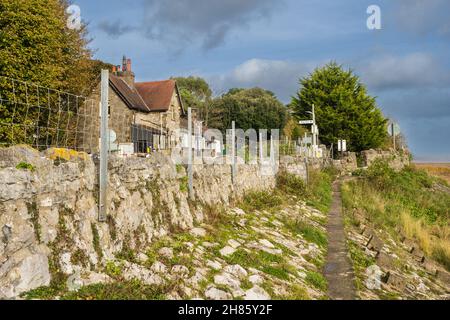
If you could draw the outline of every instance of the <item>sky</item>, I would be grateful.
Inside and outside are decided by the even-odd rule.
[[[209,82],[216,96],[233,87],[260,87],[273,91],[282,102],[287,103],[299,88],[299,79],[306,76],[316,68],[333,61],[353,70],[367,86],[370,94],[377,97],[377,104],[386,116],[398,122],[417,161],[450,162],[450,18],[450,1],[445,0],[214,0],[76,0],[72,2],[80,7],[82,19],[87,23],[96,59],[120,65],[123,54],[131,58],[137,81],[161,80],[174,76],[201,76]],[[370,15],[366,12],[370,5],[377,5],[381,10],[381,30],[368,30],[366,22]]]

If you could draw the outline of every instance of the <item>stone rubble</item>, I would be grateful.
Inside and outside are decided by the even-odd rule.
[[[353,225],[348,225],[346,229],[348,240],[353,243],[369,258],[373,260],[376,266],[380,268],[381,272],[380,277],[381,281],[379,289],[375,290],[369,285],[371,282],[369,277],[370,273],[361,273],[356,275],[359,280],[363,285],[358,294],[363,299],[424,299],[428,300],[443,299],[448,299],[448,294],[450,291],[450,273],[437,263],[427,258],[414,241],[401,235],[397,241],[384,231],[372,229],[370,221],[366,217],[354,213],[353,216],[361,224],[357,227]]]

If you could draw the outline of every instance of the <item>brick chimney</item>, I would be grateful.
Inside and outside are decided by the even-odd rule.
[[[129,59],[125,56],[123,56],[122,65],[122,69],[120,69],[120,66],[117,66],[117,70],[116,75],[126,82],[130,87],[134,87],[135,79],[135,75],[132,71],[131,64],[131,59]]]

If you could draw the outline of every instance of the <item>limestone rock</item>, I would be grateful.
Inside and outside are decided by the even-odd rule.
[[[207,299],[214,300],[231,300],[232,298],[231,294],[222,290],[220,290],[214,287],[211,287],[205,291],[205,296]]]
[[[136,256],[137,260],[141,263],[143,263],[147,262],[148,258],[148,256],[146,254],[142,253],[138,253]]]
[[[252,284],[257,285],[263,284],[264,280],[260,275],[251,275],[249,278],[249,280]]]
[[[219,262],[215,261],[208,260],[206,264],[209,267],[215,270],[220,270],[222,269],[222,265]]]
[[[173,250],[173,249],[168,247],[164,247],[160,249],[159,248],[158,252],[160,255],[170,260],[171,259],[174,257]]]
[[[226,246],[220,250],[220,254],[224,256],[228,256],[232,254],[237,250],[235,249],[234,248],[229,246]]]
[[[240,281],[231,275],[227,273],[224,273],[214,276],[214,283],[220,285],[224,285],[229,287],[234,290],[240,290]]]
[[[185,266],[181,265],[175,265],[174,267],[173,265],[171,272],[174,274],[178,275],[182,277],[187,277],[189,273],[189,269]]]
[[[145,284],[152,285],[159,285],[163,284],[163,280],[160,276],[141,266],[133,263],[125,262],[125,266],[123,270],[123,275],[126,281],[127,280],[137,279],[141,281]]]
[[[196,237],[205,237],[206,235],[206,230],[202,228],[194,228],[190,230],[190,233]]]
[[[228,242],[228,243],[232,248],[236,249],[240,246],[242,245],[237,241],[233,239],[230,239]]]
[[[246,270],[239,265],[237,264],[235,265],[229,265],[224,268],[224,271],[229,273],[229,274],[233,275],[242,280],[246,278],[248,274]]]
[[[271,298],[270,296],[265,290],[258,286],[254,286],[254,287],[247,291],[246,291],[244,300],[270,300]]]
[[[0,299],[8,299],[16,297],[22,293],[43,286],[48,286],[50,283],[50,274],[48,266],[48,260],[46,255],[41,253],[34,253],[23,251],[23,257],[20,258],[16,256],[15,260],[11,260],[4,265],[0,271],[7,270],[8,264],[18,263],[5,274],[0,277]]]
[[[69,275],[71,275],[74,271],[73,267],[71,263],[71,253],[69,252],[64,252],[60,257],[60,262],[61,270],[64,274]]]
[[[167,266],[162,263],[158,261],[154,262],[150,269],[154,272],[157,273],[166,273],[168,269]]]

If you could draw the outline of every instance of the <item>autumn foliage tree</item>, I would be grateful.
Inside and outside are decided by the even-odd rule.
[[[38,113],[42,111],[37,105],[50,105],[52,98],[41,95],[36,88],[18,87],[12,88],[11,78],[34,84],[71,93],[77,95],[88,95],[100,73],[100,68],[110,66],[102,62],[92,60],[92,53],[88,46],[89,42],[86,25],[82,23],[79,29],[70,29],[67,24],[69,16],[66,12],[69,3],[64,0],[0,0],[0,94],[2,101],[0,108],[0,114],[3,124],[17,123],[19,127],[13,125],[0,127],[0,140],[10,140],[14,143],[31,143],[25,138],[31,136],[20,127],[33,128],[46,125],[54,120],[54,114],[45,119]]]

